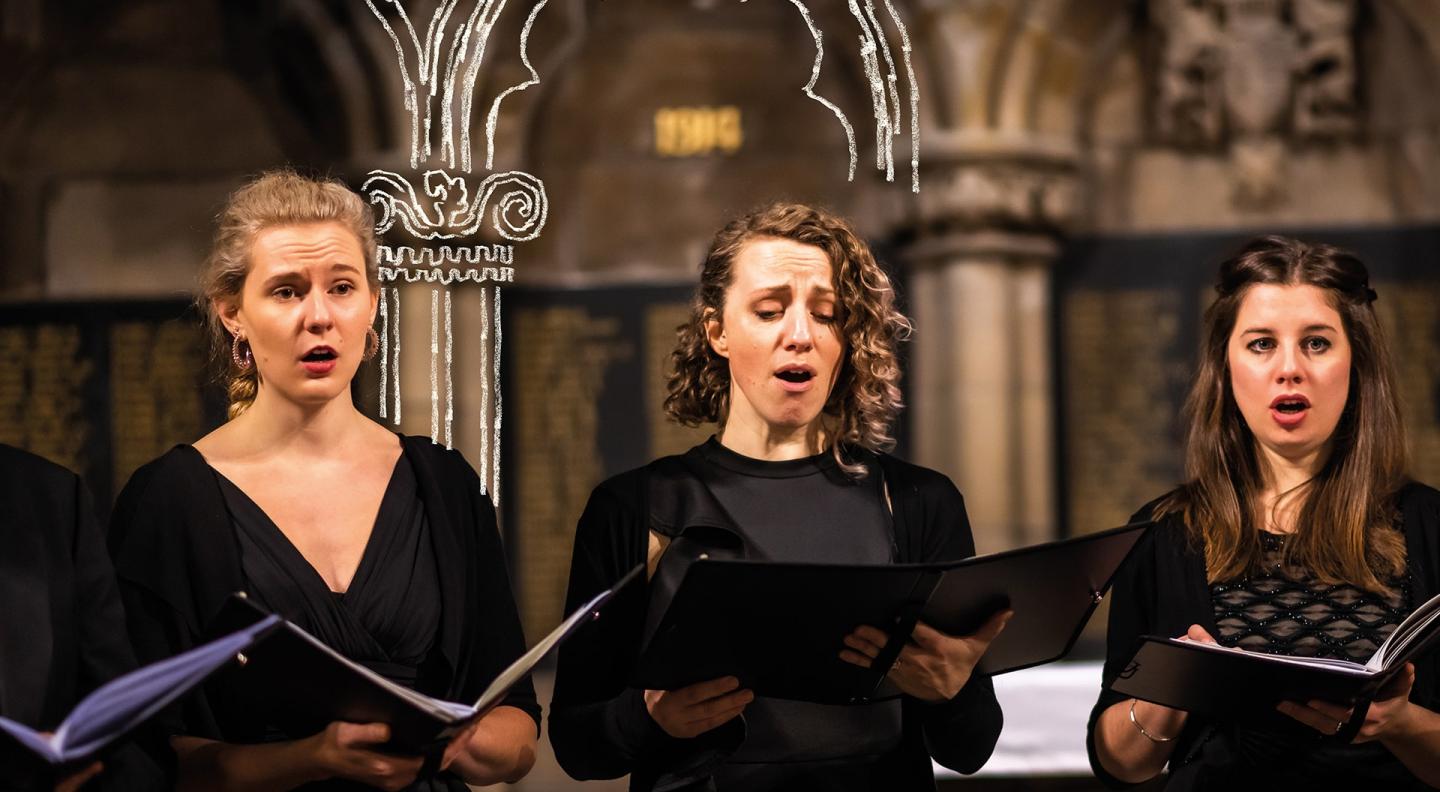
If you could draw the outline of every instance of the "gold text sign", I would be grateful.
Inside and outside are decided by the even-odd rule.
[[[717,154],[735,154],[743,144],[742,112],[736,105],[720,106],[661,107],[654,114],[654,151],[660,157],[696,157]]]

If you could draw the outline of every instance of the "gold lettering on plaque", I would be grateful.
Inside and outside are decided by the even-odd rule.
[[[614,363],[633,357],[633,346],[622,337],[618,318],[596,314],[582,307],[516,308],[512,314],[514,330],[507,334],[506,343],[523,350],[512,370],[513,407],[519,439],[514,446],[518,533],[521,606],[526,634],[539,635],[549,632],[562,616],[574,531],[592,489],[600,482],[605,472],[600,453],[600,398],[608,371]]]
[[[1374,305],[1384,325],[1391,350],[1411,455],[1411,474],[1416,480],[1428,482],[1440,481],[1440,346],[1435,339],[1440,339],[1440,284],[1425,282],[1400,283],[1392,282],[1374,285],[1381,297]]]
[[[738,152],[744,141],[740,107],[734,106],[661,107],[654,115],[654,152],[661,157],[696,157],[722,153],[728,155]]]
[[[691,306],[686,302],[656,304],[647,308],[645,318],[644,366],[645,386],[645,417],[650,429],[650,457],[657,457],[683,453],[691,447],[704,442],[717,428],[712,424],[703,424],[697,427],[687,427],[670,420],[664,410],[664,400],[667,393],[668,378],[672,369],[671,354],[677,345],[678,327],[690,319]]]
[[[111,415],[115,492],[119,491],[136,468],[161,454],[177,443],[195,441],[204,431],[204,416],[199,388],[201,373],[196,362],[203,359],[201,332],[188,322],[119,322],[110,328]]]
[[[25,449],[78,472],[88,470],[83,452],[90,428],[84,409],[84,388],[94,370],[94,363],[81,355],[81,332],[75,325],[44,324],[36,326],[16,326],[0,328],[0,440]]]
[[[1070,526],[1078,533],[1124,523],[1137,508],[1178,484],[1183,462],[1177,432],[1181,404],[1177,396],[1189,381],[1191,363],[1184,359],[1179,320],[1182,295],[1172,291],[1130,290],[1073,292],[1065,298],[1064,337],[1066,456],[1064,463],[1068,485]]]

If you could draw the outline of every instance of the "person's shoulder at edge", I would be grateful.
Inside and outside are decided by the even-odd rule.
[[[1174,508],[1157,512],[1158,507],[1178,494],[1182,488],[1178,486],[1145,503],[1130,516],[1127,524],[1150,522],[1155,524],[1140,541],[1136,548],[1137,553],[1147,547],[1157,550],[1164,548],[1175,553],[1185,553],[1194,549],[1190,544],[1190,537],[1182,511]],[[1113,526],[1095,526],[1097,530]]]
[[[1396,504],[1403,513],[1418,509],[1421,513],[1440,518],[1440,492],[1435,488],[1422,482],[1411,480],[1401,487],[1396,496]],[[1436,523],[1440,526],[1440,519],[1436,519]]]
[[[158,457],[142,465],[133,472],[117,498],[121,501],[147,495],[154,495],[172,499],[178,494],[176,488],[178,483],[193,476],[205,467],[205,459],[194,446],[187,444],[177,444]]]
[[[12,485],[22,488],[33,486],[73,486],[77,474],[65,467],[36,454],[10,445],[0,444],[0,470],[4,471],[5,477]]]

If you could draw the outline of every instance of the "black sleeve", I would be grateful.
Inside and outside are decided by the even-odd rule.
[[[188,574],[180,554],[184,540],[175,529],[176,500],[185,498],[185,493],[174,493],[153,478],[153,467],[139,469],[119,495],[112,513],[107,539],[114,564],[127,632],[139,664],[148,665],[196,647],[197,637],[181,608],[185,606],[160,593],[178,588],[185,583],[175,576]],[[152,739],[168,752],[168,738],[172,735],[188,735],[218,740],[223,738],[203,685],[161,713],[151,724]]]
[[[464,692],[468,701],[478,698],[486,686],[526,651],[526,644],[505,561],[505,555],[492,502],[481,491],[478,477],[468,464],[470,491],[476,516],[476,557],[473,565],[479,590],[471,605],[476,611],[467,623],[480,626],[482,634],[473,653],[470,672],[467,676],[471,689]],[[540,730],[541,712],[531,679],[527,676],[512,687],[500,704],[521,709],[535,721],[537,738]]]
[[[125,630],[125,618],[113,568],[97,523],[89,491],[76,476],[73,491],[74,515],[72,555],[75,574],[79,658],[77,694],[83,697],[107,682],[136,668],[136,658]],[[138,790],[167,788],[169,783],[161,768],[169,759],[169,749],[156,743],[143,728],[133,738],[123,742],[102,756],[106,768],[93,786],[103,790]]]
[[[643,701],[643,691],[627,687],[627,678],[636,661],[642,637],[645,608],[644,586],[631,585],[606,604],[599,617],[561,646],[550,720],[550,739],[560,766],[575,780],[616,778],[631,772],[637,761],[673,740],[650,718]],[[631,566],[644,560],[644,521],[630,509],[626,509],[615,495],[602,487],[593,492],[577,526],[566,597],[567,614],[596,594],[614,585]]]
[[[560,766],[576,780],[615,778],[632,773],[632,788],[645,788],[704,777],[743,741],[744,725],[738,718],[689,741],[671,737],[651,718],[645,706],[642,691],[626,684],[640,653],[649,585],[632,584],[616,594],[597,619],[561,647],[550,722],[550,739]],[[645,560],[649,529],[638,504],[619,497],[617,490],[601,485],[591,497],[577,527],[567,594],[567,612],[579,607],[592,596],[613,586],[624,574]]]
[[[922,724],[925,745],[932,758],[945,767],[967,774],[979,770],[991,756],[1003,725],[1003,717],[989,675],[975,672],[955,697],[945,702],[929,703],[906,697],[903,704],[906,722],[918,718]],[[927,506],[926,532],[920,561],[929,562],[960,560],[975,555],[975,546],[962,495],[947,478],[938,486],[934,504]]]
[[[78,668],[79,678],[78,692],[83,696],[108,681],[136,668],[136,659],[125,630],[125,617],[111,562],[99,531],[89,493],[77,477],[74,490],[75,520],[72,554],[76,578],[76,598],[80,655]]]
[[[1089,719],[1086,738],[1087,750],[1092,771],[1101,782],[1111,788],[1124,788],[1132,786],[1107,773],[1100,764],[1096,750],[1095,737],[1099,716],[1110,707],[1129,698],[1110,689],[1109,685],[1133,656],[1141,636],[1154,631],[1154,616],[1147,604],[1154,600],[1156,588],[1153,543],[1157,525],[1116,572],[1109,595],[1109,612],[1106,639],[1106,653],[1102,675],[1102,687]],[[1131,518],[1132,523],[1150,518],[1147,508]]]

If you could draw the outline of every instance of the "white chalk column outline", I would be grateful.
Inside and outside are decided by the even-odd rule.
[[[442,244],[429,248],[379,246],[380,417],[399,427],[402,419],[401,284],[429,283],[430,433],[432,441],[453,448],[455,388],[453,374],[455,314],[451,288],[469,282],[481,287],[479,340],[482,347],[479,472],[483,490],[499,506],[503,406],[500,375],[502,348],[501,284],[513,282],[514,244],[481,244],[473,237],[486,225],[512,243],[536,239],[546,223],[548,208],[543,182],[519,170],[490,174],[477,183],[471,171],[471,122],[475,87],[491,35],[509,0],[474,0],[467,13],[465,0],[439,0],[421,29],[414,24],[400,0],[364,0],[394,45],[411,132],[409,163],[413,171],[436,159],[447,169],[428,168],[416,187],[403,174],[374,169],[361,187],[377,210],[376,233],[379,238],[399,223],[411,237]],[[498,93],[485,116],[484,168],[494,168],[495,130],[503,100],[541,82],[529,59],[528,40],[536,19],[549,0],[532,3],[520,35],[520,56],[529,78]],[[439,125],[439,150],[432,144],[432,131]]]

